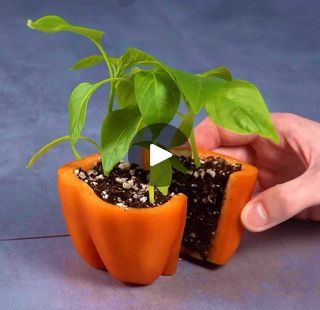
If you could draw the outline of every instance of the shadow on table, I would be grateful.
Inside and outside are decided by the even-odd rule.
[[[180,256],[182,259],[199,266],[205,268],[209,270],[216,270],[222,267],[222,266],[208,262],[209,261],[201,261],[192,257],[190,257],[184,254],[180,254],[182,255]]]

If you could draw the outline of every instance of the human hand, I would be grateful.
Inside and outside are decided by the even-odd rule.
[[[195,136],[198,148],[205,150],[214,150],[219,153],[231,156],[240,160],[251,163],[259,169],[259,174],[254,196],[246,205],[242,211],[241,218],[243,225],[249,230],[255,232],[264,231],[296,215],[302,219],[320,220],[320,124],[293,114],[283,113],[272,113],[271,117],[279,136],[280,141],[278,145],[268,140],[255,135],[241,135],[229,132],[213,124],[208,117],[195,128]]]

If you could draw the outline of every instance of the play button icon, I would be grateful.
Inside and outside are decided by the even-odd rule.
[[[158,146],[154,144],[150,144],[150,166],[153,166],[162,162],[172,157],[172,154],[169,152]]]
[[[190,148],[188,141],[187,135],[178,128],[168,124],[156,123],[143,127],[138,131],[133,140],[128,153],[128,161],[139,165],[147,169],[151,166],[159,169],[161,165],[166,166],[166,162],[172,162],[174,155],[170,151],[180,146],[186,148]]]

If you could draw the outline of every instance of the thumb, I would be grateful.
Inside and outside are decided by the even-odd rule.
[[[258,232],[266,230],[294,216],[306,208],[310,207],[319,203],[320,198],[319,193],[319,185],[316,179],[316,176],[307,171],[299,177],[286,183],[280,184],[270,188],[259,194],[249,201],[242,211],[241,218],[243,225],[249,230],[253,232]]]

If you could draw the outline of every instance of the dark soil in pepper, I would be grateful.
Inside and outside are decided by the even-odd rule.
[[[75,170],[75,175],[89,185],[101,199],[117,206],[127,208],[142,208],[155,207],[166,202],[171,198],[170,195],[164,196],[155,188],[155,204],[150,204],[148,196],[148,171],[140,168],[135,164],[130,164],[127,162],[122,161],[114,167],[108,176],[104,176],[101,162],[98,162],[97,165],[87,172],[80,168]]]
[[[169,195],[163,195],[155,188],[155,204],[150,204],[148,196],[148,171],[140,168],[135,164],[130,164],[123,161],[116,165],[108,176],[103,176],[101,161],[89,171],[85,171],[79,168],[75,170],[75,175],[89,185],[101,199],[124,208],[141,208],[156,207],[168,201],[175,193],[185,193],[188,197],[188,205],[186,225],[183,238],[183,245],[187,248],[197,252],[205,259],[206,259],[212,238],[216,230],[223,200],[225,190],[230,174],[237,171],[241,170],[241,165],[236,163],[230,165],[222,158],[209,157],[200,161],[201,167],[197,169],[192,159],[188,157],[180,156],[179,159],[189,171],[185,174],[175,170],[173,174],[172,183],[169,189]]]
[[[241,165],[236,163],[232,164],[228,164],[224,159],[217,157],[209,157],[200,161],[201,167],[197,170],[192,158],[180,157],[180,160],[189,171],[188,175],[175,171],[172,184],[170,188],[173,192],[180,192],[188,195],[188,204],[186,224],[183,239],[183,245],[190,250],[197,252],[206,260],[210,246],[211,240],[215,233],[217,226],[223,201],[225,189],[230,175],[234,172],[241,170]]]

